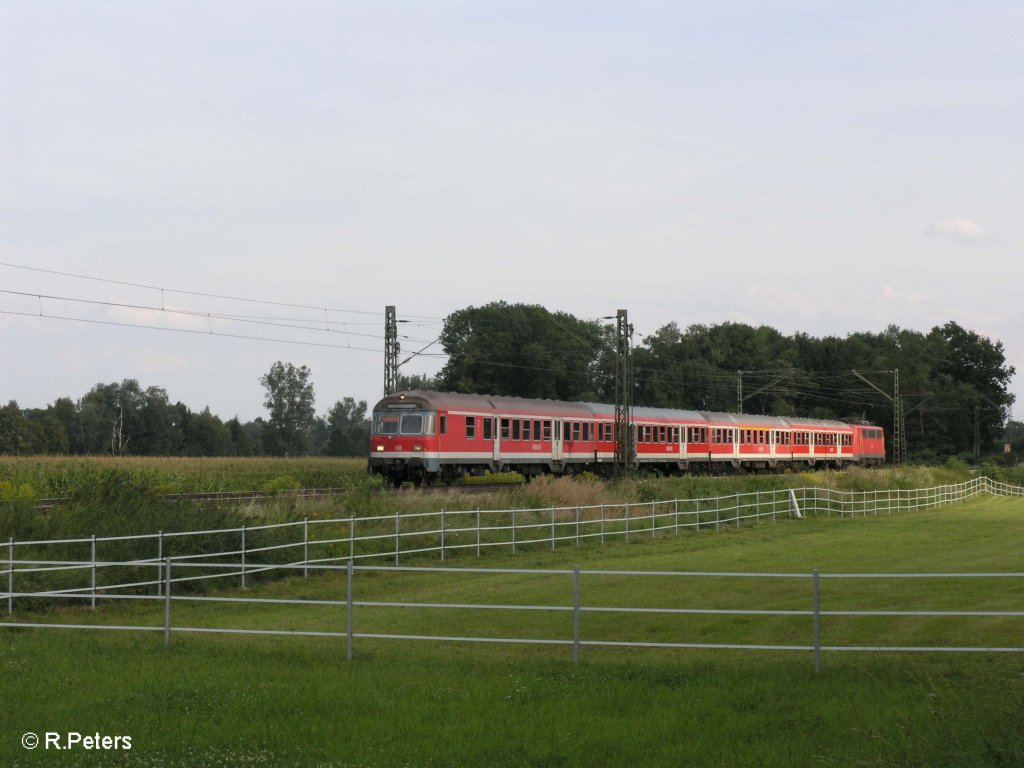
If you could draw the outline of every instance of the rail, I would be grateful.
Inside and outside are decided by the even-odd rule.
[[[959,653],[1023,653],[1024,647],[1009,645],[960,645],[824,644],[822,638],[822,617],[877,617],[967,619],[987,618],[1018,619],[1024,617],[1021,610],[934,610],[915,608],[867,610],[822,609],[822,582],[830,580],[887,580],[952,579],[1024,580],[1024,573],[818,573],[779,573],[546,569],[357,566],[352,563],[314,566],[317,571],[345,575],[344,594],[335,599],[298,599],[243,597],[236,595],[208,596],[174,593],[174,586],[191,578],[173,574],[197,568],[235,569],[236,563],[176,563],[168,557],[161,565],[161,595],[53,592],[46,595],[63,599],[140,600],[162,605],[162,623],[127,625],[92,623],[56,623],[20,620],[0,623],[3,628],[67,629],[113,631],[161,632],[166,646],[174,633],[228,634],[336,638],[345,640],[347,658],[353,658],[355,640],[387,640],[449,643],[482,643],[571,647],[573,663],[579,664],[583,648],[616,648],[687,649],[804,652],[812,655],[815,671],[820,671],[823,652]],[[479,576],[490,579],[528,575],[571,581],[571,602],[560,604],[437,602],[356,599],[355,573],[402,572],[423,580],[437,574],[459,574],[463,589],[468,577]],[[810,586],[804,592],[791,597],[787,608],[624,605],[584,601],[583,580],[627,582],[643,578],[755,580],[790,580]],[[790,632],[791,642],[691,642],[675,640],[599,636],[607,627],[597,627],[584,633],[583,618],[604,614],[614,618],[644,615],[697,617],[702,616],[796,617],[810,620],[809,624]],[[356,609],[401,610],[413,608],[434,611],[549,612],[571,616],[556,636],[523,636],[394,632],[371,627],[355,629]],[[287,629],[188,625],[174,621],[173,604],[215,603],[269,606],[327,606],[343,608],[343,615],[336,616],[336,629]],[[273,565],[266,568],[285,571],[304,569],[306,565]],[[636,631],[635,618],[612,628]],[[664,595],[697,595],[697,591],[665,590]],[[39,597],[45,593],[12,593],[17,598]],[[891,590],[885,589],[883,598],[891,603]],[[434,629],[438,622],[431,620],[428,625]]]

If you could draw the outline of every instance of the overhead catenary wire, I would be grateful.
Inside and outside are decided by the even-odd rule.
[[[144,311],[174,315],[211,321],[216,320],[303,331],[324,332],[375,339],[384,339],[382,335],[364,333],[347,330],[348,323],[336,322],[342,329],[330,328],[330,322],[325,325],[297,325],[296,322],[313,322],[310,320],[277,322],[270,320],[258,320],[218,313],[178,309],[164,307],[61,296],[57,295],[0,289],[0,293],[10,295],[35,298],[40,302],[39,312],[2,311],[3,314],[48,317],[67,320],[80,320],[84,322],[102,322],[91,318],[76,318],[63,315],[47,314],[42,307],[43,300],[112,308]],[[178,330],[161,326],[150,326],[139,323],[121,323],[113,321],[102,321],[107,324],[166,330]],[[401,336],[405,339],[417,343],[426,343],[427,339],[418,339],[407,336]]]
[[[300,309],[383,317],[384,312],[327,307],[247,297],[242,297],[216,293],[172,288],[109,278],[99,277],[6,262],[0,262],[0,267],[22,270],[70,278],[175,294],[249,303]],[[411,319],[426,321],[442,321],[443,318],[409,315]]]

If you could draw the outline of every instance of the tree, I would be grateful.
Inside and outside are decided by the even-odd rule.
[[[443,389],[455,392],[569,400],[594,398],[601,381],[597,362],[606,343],[602,325],[593,321],[582,321],[565,313],[553,313],[540,306],[497,302],[478,308],[471,307],[456,312],[446,318],[440,340],[449,359],[438,377]]]
[[[272,453],[299,454],[307,452],[309,448],[309,432],[313,425],[315,417],[314,405],[315,397],[313,385],[309,380],[311,373],[307,366],[297,368],[290,363],[286,364],[279,361],[273,364],[269,372],[259,379],[266,390],[264,404],[269,413],[269,428],[264,434],[265,447]]]
[[[327,418],[327,433],[323,453],[333,456],[365,456],[369,450],[370,421],[367,417],[367,401],[356,402],[352,397],[345,397],[343,400],[336,402],[329,412]]]
[[[7,405],[0,409],[0,453],[17,455],[31,452],[29,448],[29,425],[16,401],[11,400]]]
[[[439,389],[440,385],[439,379],[422,374],[414,374],[408,375],[399,373],[397,381],[398,392],[419,390],[422,391],[434,391]]]

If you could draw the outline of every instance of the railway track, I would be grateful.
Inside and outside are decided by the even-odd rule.
[[[319,500],[341,496],[350,491],[344,488],[326,488],[316,489],[305,488],[293,490],[273,491],[258,490],[159,494],[156,498],[168,502],[193,502],[208,506],[232,506],[246,503],[261,504],[277,500]],[[520,483],[482,483],[462,485],[407,486],[399,488],[381,488],[373,491],[373,495],[432,494],[459,493],[469,495],[478,495],[495,492],[505,489],[520,487]],[[62,506],[71,500],[66,497],[39,499],[35,505],[36,509],[47,510]],[[4,500],[0,504],[10,504],[15,502]]]

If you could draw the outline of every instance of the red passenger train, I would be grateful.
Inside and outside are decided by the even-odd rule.
[[[570,474],[586,471],[608,476],[614,463],[613,405],[420,391],[409,391],[385,397],[373,409],[369,469],[398,485],[407,480],[414,482],[452,481],[467,473],[516,471],[528,477],[545,473]],[[877,426],[844,423],[839,421],[638,407],[632,410],[637,467],[669,474],[689,472],[721,472],[731,469],[760,470],[882,464],[885,459],[883,430]]]

